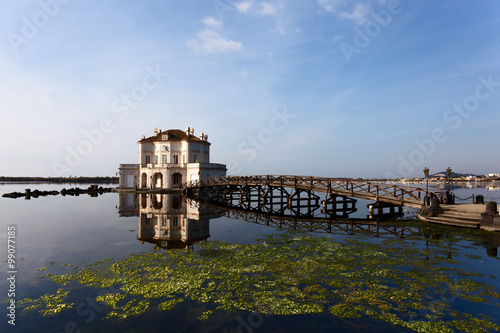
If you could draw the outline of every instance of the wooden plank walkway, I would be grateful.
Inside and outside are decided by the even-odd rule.
[[[284,187],[296,189],[314,191],[376,201],[397,205],[419,208],[423,203],[426,192],[426,188],[405,186],[390,184],[374,183],[360,180],[341,178],[330,178],[305,176],[275,175],[258,175],[256,176],[228,176],[197,180],[188,182],[183,184],[182,188],[185,192],[191,189],[211,187],[243,186]],[[428,194],[438,198],[442,204],[444,203],[446,195],[444,190],[429,189]]]

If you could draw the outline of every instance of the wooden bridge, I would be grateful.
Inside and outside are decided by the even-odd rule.
[[[303,208],[319,207],[319,196],[314,192],[321,192],[326,194],[326,198],[322,202],[324,212],[335,212],[339,204],[343,206],[344,210],[356,200],[351,198],[372,200],[379,204],[384,204],[420,208],[424,202],[426,195],[438,198],[440,202],[444,203],[446,199],[446,192],[441,190],[429,189],[427,193],[425,188],[376,183],[351,179],[298,176],[288,176],[261,175],[257,176],[228,176],[196,180],[182,184],[182,192],[188,196],[196,192],[203,192],[211,198],[221,196],[226,200],[232,200],[234,195],[238,196],[239,200],[259,204],[265,204],[272,207],[276,205],[282,210],[286,208],[298,211]]]

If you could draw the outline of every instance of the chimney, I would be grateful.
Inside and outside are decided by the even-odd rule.
[[[205,134],[204,137],[204,141],[208,141],[208,134]]]
[[[187,127],[186,130],[186,134],[189,135],[190,133],[190,127]]]
[[[154,135],[156,135],[160,133],[158,128],[155,128],[154,131]]]
[[[190,131],[190,135],[194,135],[194,128],[191,128]]]
[[[142,135],[141,138],[141,140],[145,139],[145,135]]]
[[[203,140],[204,139],[204,135],[203,131],[200,135],[200,139]]]

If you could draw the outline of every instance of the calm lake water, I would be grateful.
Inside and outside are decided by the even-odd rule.
[[[175,196],[137,196],[108,193],[98,197],[46,196],[29,200],[0,198],[1,225],[0,238],[2,277],[15,276],[15,326],[8,324],[9,303],[2,303],[0,330],[11,332],[366,332],[459,331],[496,331],[500,322],[500,274],[498,252],[500,233],[431,225],[400,219],[379,224],[347,223],[319,224],[314,219],[276,228],[276,221],[249,214],[224,213]],[[476,184],[476,187],[451,186],[457,196],[465,199],[473,195],[483,195],[486,201],[500,202],[500,186]],[[88,185],[48,184],[0,184],[0,194],[16,191],[23,192],[25,188],[51,190]],[[15,268],[8,268],[8,228],[13,226],[15,234]],[[13,280],[0,280],[0,299],[8,302]],[[359,200],[354,217],[365,218],[368,214],[365,201]],[[409,219],[415,210],[405,210]]]

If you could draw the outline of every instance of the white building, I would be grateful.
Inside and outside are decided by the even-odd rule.
[[[174,189],[179,187],[183,182],[214,177],[225,176],[227,168],[224,164],[210,163],[210,145],[207,134],[201,133],[199,137],[194,136],[194,129],[188,127],[185,131],[177,129],[171,129],[163,132],[157,128],[154,129],[154,135],[147,138],[143,135],[139,143],[139,164],[120,164],[120,188]]]

